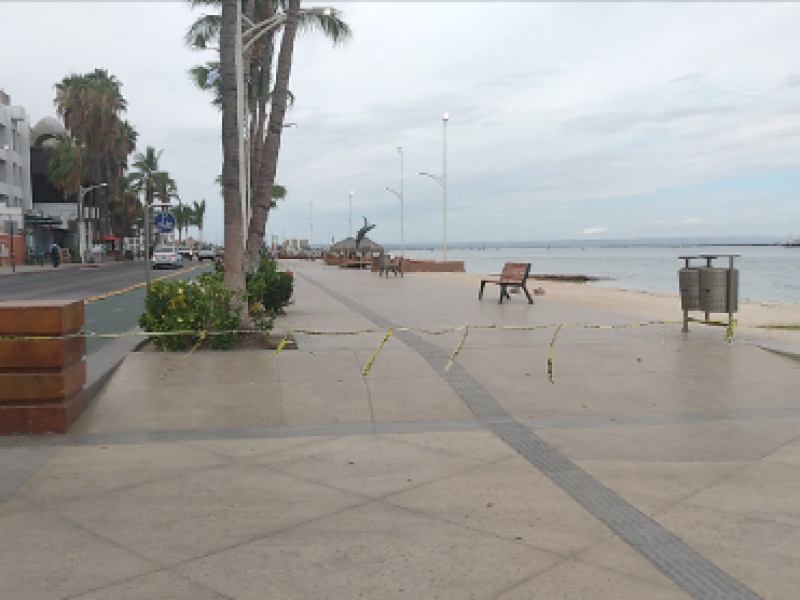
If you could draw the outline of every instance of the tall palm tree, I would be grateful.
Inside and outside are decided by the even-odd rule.
[[[137,135],[135,129],[119,116],[127,110],[127,103],[121,92],[121,82],[102,68],[89,73],[68,75],[55,85],[56,93],[55,103],[58,114],[63,118],[65,125],[71,136],[85,148],[84,162],[87,179],[92,183],[108,183],[100,200],[97,233],[101,221],[109,222],[108,200],[127,165],[127,157],[135,147]]]
[[[159,161],[163,150],[156,151],[154,147],[148,146],[143,153],[137,153],[134,155],[133,170],[130,175],[133,188],[138,192],[144,192],[145,196],[145,206],[146,214],[150,215],[150,209],[155,199],[157,181],[160,173]],[[149,245],[155,239],[151,234],[151,239],[147,241]]]
[[[177,230],[178,228],[179,241],[183,242],[186,238],[183,233],[185,229],[188,234],[188,227],[192,224],[193,214],[192,206],[187,205],[180,205],[171,210],[171,214],[175,217]]]
[[[241,201],[238,176],[240,156],[238,150],[237,103],[236,101],[235,44],[237,21],[237,3],[241,0],[222,0],[221,23],[219,39],[220,43],[220,75],[222,118],[222,136],[223,164],[222,177],[224,193],[224,282],[233,291],[236,304],[242,305],[246,313],[246,305],[243,301],[245,288],[244,258]]]
[[[65,198],[78,193],[86,178],[86,172],[84,162],[85,150],[80,144],[70,136],[65,134],[61,134],[56,137],[56,143],[46,150],[49,158],[48,167],[48,178],[55,187],[61,190]]]
[[[133,177],[129,175],[121,177],[118,181],[114,191],[109,200],[109,207],[111,219],[112,232],[120,237],[130,237],[132,224],[136,223],[142,209],[135,183]]]
[[[201,240],[203,240],[203,231],[206,208],[206,202],[203,198],[199,203],[195,201],[192,208],[192,222],[190,224],[198,228],[198,235]]]
[[[253,215],[250,222],[250,236],[254,228],[261,231],[258,244],[263,240],[264,229],[272,199],[271,185],[274,181],[274,174],[268,186],[262,179],[264,174],[276,170],[278,149],[272,149],[267,157],[267,145],[271,130],[273,138],[280,135],[287,104],[291,105],[293,97],[288,89],[288,74],[285,63],[291,64],[291,52],[283,52],[283,66],[279,66],[279,71],[286,74],[286,86],[278,92],[278,81],[273,90],[272,79],[275,32],[264,36],[255,44],[250,55],[246,57],[246,107],[251,118],[249,130],[250,139],[249,156],[250,185],[253,192]],[[352,33],[349,27],[342,19],[342,13],[334,8],[328,15],[313,13],[299,13],[299,2],[294,17],[294,31],[320,31],[336,44],[342,43],[351,37]],[[218,14],[205,14],[198,18],[187,31],[184,40],[191,47],[202,48],[216,41],[221,41],[222,18]],[[287,0],[248,0],[248,16],[255,22],[260,22],[280,12],[289,14],[292,3]],[[221,96],[222,77],[211,86],[207,85],[208,74],[220,63],[208,62],[191,70],[190,75],[197,85],[214,93],[214,104],[222,107]],[[252,244],[248,250],[248,266],[252,266],[258,259],[261,245]],[[218,5],[220,0],[186,0],[191,7]],[[266,213],[254,223],[257,205],[267,205]],[[273,120],[272,113],[276,111],[276,104],[282,116]],[[284,41],[289,30],[288,20],[284,30]],[[268,115],[270,128],[266,128]],[[293,33],[288,37],[295,39]]]

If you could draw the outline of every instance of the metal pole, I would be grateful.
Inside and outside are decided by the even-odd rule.
[[[310,235],[309,246],[310,250],[313,243],[313,203],[310,203]]]
[[[400,191],[401,213],[401,257],[405,258],[404,257],[404,214],[403,181],[403,152],[402,147],[398,147],[398,151],[400,154]]]
[[[147,292],[149,293],[151,285],[151,264],[149,252],[150,239],[151,235],[150,229],[151,213],[150,211],[151,207],[145,202],[144,218],[145,238],[145,243],[144,260],[146,280]]]
[[[349,237],[352,237],[352,201],[353,193],[355,193],[351,190],[349,194]]]
[[[81,185],[79,189],[78,202],[79,220],[78,224],[79,248],[80,261],[86,263],[85,250],[85,233],[84,210],[83,205],[84,189]]]
[[[443,116],[443,174],[442,178],[443,196],[443,261],[447,262],[447,211],[446,207],[447,203],[447,186],[446,163],[446,125],[449,118],[447,112]]]
[[[244,78],[244,64],[242,34],[242,9],[241,2],[237,1],[235,48],[236,85],[237,97],[237,115],[239,186],[243,229],[242,233],[243,249],[246,249],[248,228],[247,217],[247,190],[245,166],[245,150],[244,129],[245,125]]]
[[[16,228],[16,221],[10,221],[10,256],[12,269],[12,273],[16,271],[15,254],[14,243],[14,239]]]

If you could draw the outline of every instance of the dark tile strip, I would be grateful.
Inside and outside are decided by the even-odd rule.
[[[445,379],[468,406],[477,419],[548,477],[571,497],[650,562],[695,600],[755,600],[758,595],[689,546],[679,538],[602,484],[539,436],[512,417],[488,391],[457,363],[448,372],[443,371],[450,356],[445,350],[409,332],[396,332],[395,336],[420,353],[433,368]],[[389,320],[303,274],[298,275],[354,311],[387,330],[394,325]]]

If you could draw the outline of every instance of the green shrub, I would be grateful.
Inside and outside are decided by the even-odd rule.
[[[292,297],[294,280],[292,274],[277,271],[275,261],[265,257],[261,259],[257,272],[247,275],[247,294],[252,313],[252,305],[256,303],[260,304],[266,313],[278,313],[288,304]]]
[[[241,307],[233,307],[233,292],[223,284],[222,275],[200,275],[197,282],[175,281],[161,281],[153,283],[145,299],[145,312],[139,317],[139,325],[147,332],[162,332],[191,330],[199,332],[154,337],[153,341],[158,348],[165,350],[184,350],[190,348],[199,341],[201,331],[223,331],[239,329],[241,322]],[[210,344],[212,348],[219,349],[229,348],[237,338],[237,333],[210,336]]]

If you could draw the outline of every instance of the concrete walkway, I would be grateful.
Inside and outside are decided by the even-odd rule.
[[[800,362],[745,343],[724,344],[724,330],[696,327],[686,336],[678,326],[588,330],[573,324],[626,325],[640,320],[561,305],[540,296],[532,307],[516,296],[501,306],[493,289],[479,303],[476,290],[457,276],[388,278],[301,262],[290,265],[296,276],[296,302],[278,322],[278,328],[376,332],[335,336],[297,335],[299,347],[263,364],[268,352],[197,353],[189,357],[157,353],[131,353],[82,419],[66,437],[0,439],[0,577],[3,599],[445,598],[562,599],[796,598],[800,580]],[[399,331],[384,346],[368,376],[360,373],[391,325],[436,329],[466,323],[526,326],[563,323],[554,352],[554,385],[547,379],[547,355],[554,327],[527,331],[472,329],[453,369],[442,369],[464,332],[436,335]]]

